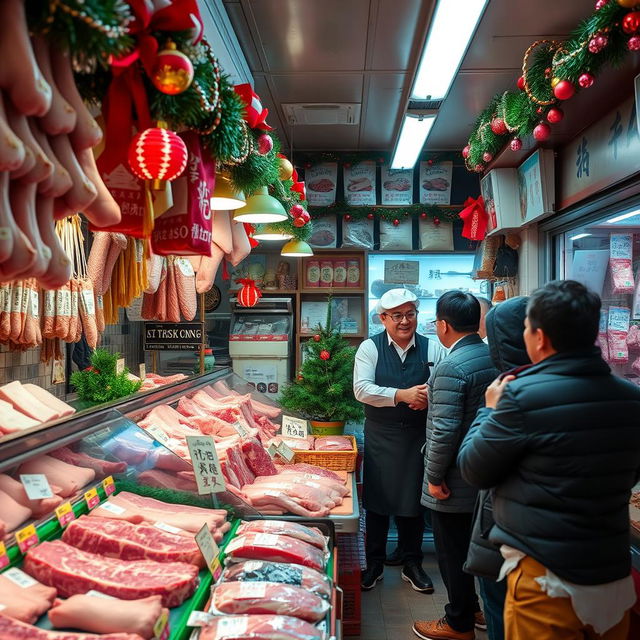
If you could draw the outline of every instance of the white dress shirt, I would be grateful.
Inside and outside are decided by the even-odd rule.
[[[366,339],[359,347],[355,356],[354,375],[354,395],[358,401],[377,407],[391,407],[396,406],[395,396],[398,389],[393,387],[383,387],[375,384],[375,374],[378,358],[378,351],[372,339]],[[428,348],[428,361],[435,365],[448,353],[436,337],[432,335],[429,339]],[[394,346],[402,362],[405,361],[409,349],[415,346],[415,334],[404,350],[387,334],[388,344]]]

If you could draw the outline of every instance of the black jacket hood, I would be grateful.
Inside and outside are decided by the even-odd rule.
[[[509,299],[491,308],[487,314],[486,319],[487,336],[491,357],[496,367],[501,373],[517,367],[530,364],[530,360],[526,351],[523,335],[528,297],[521,296]]]

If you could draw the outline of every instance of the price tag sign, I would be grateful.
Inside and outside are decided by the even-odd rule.
[[[118,375],[124,372],[125,366],[125,359],[123,358],[119,358],[116,363],[116,374]]]
[[[126,509],[118,505],[112,503],[106,500],[100,507],[100,508],[112,513],[116,515],[120,515],[125,513]]]
[[[55,509],[55,513],[61,527],[65,527],[68,523],[75,519],[75,515],[70,502],[65,502]]]
[[[32,524],[16,532],[15,537],[19,548],[22,553],[26,553],[27,550],[37,544],[39,540],[35,526]]]
[[[288,464],[293,460],[295,456],[295,452],[282,440],[277,447],[277,454],[281,456]]]
[[[0,541],[0,569],[2,569],[7,566],[8,566],[10,562],[7,554],[6,547],[4,542]]]
[[[86,502],[89,509],[90,510],[97,506],[100,502],[100,498],[96,488],[93,488],[84,493],[84,498]]]
[[[268,447],[267,451],[271,457],[271,458],[275,458],[275,457],[278,453],[278,448],[276,444],[272,443]]]
[[[212,535],[206,523],[198,532],[195,537],[196,542],[205,560],[206,564],[216,581],[219,577],[221,572],[221,566],[218,558],[219,554],[219,548]]]
[[[220,464],[217,454],[213,437],[209,436],[186,436],[187,443],[192,462],[198,488],[198,493],[203,495],[222,492],[226,490],[226,485],[224,477],[221,471]]]
[[[630,309],[626,307],[612,307],[609,308],[608,319],[608,330],[626,333],[629,331],[630,317]]]
[[[239,422],[235,422],[232,426],[236,431],[242,438],[245,438],[249,436],[249,432],[246,427]]]
[[[201,611],[192,611],[189,617],[187,622],[187,626],[194,627],[201,627],[206,626],[212,622],[215,617],[211,614]]]
[[[286,437],[299,438],[308,438],[308,424],[307,420],[297,418],[289,416],[282,416],[282,423],[281,434]]]
[[[114,480],[112,476],[108,476],[102,481],[102,485],[105,492],[108,497],[115,492],[115,484]]]
[[[35,500],[53,497],[53,493],[46,477],[44,474],[20,474],[20,480],[30,501],[31,500]]]
[[[146,367],[145,363],[141,363],[139,366],[139,376],[142,381],[144,381],[146,377]]]
[[[170,634],[169,625],[169,618],[168,609],[165,608],[159,617],[154,625],[153,629],[154,639],[157,640],[168,640]]]
[[[37,581],[20,569],[14,567],[1,574],[6,578],[18,586],[22,588],[28,588],[37,584]]]
[[[185,533],[184,530],[179,528],[160,521],[153,523],[156,528],[172,534],[181,535]]]

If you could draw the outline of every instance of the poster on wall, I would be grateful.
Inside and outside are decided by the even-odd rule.
[[[453,167],[453,161],[447,161],[429,164],[425,161],[420,163],[420,203],[425,204],[448,205],[451,203],[451,191]]]
[[[308,241],[311,246],[317,248],[335,248],[337,240],[337,220],[335,215],[329,215],[314,218],[313,223],[313,232]]]
[[[381,198],[382,205],[396,206],[413,204],[413,169],[391,171],[388,165],[384,165],[381,170],[381,179],[382,183]]]
[[[345,201],[348,205],[353,206],[376,205],[376,163],[373,161],[366,161],[343,167]]]
[[[518,167],[518,186],[521,220],[523,224],[529,224],[553,212],[554,206],[554,162],[553,151],[538,149]]]
[[[334,204],[336,200],[337,186],[337,163],[333,162],[327,163],[318,163],[305,170],[305,179],[308,206],[328,206]]]

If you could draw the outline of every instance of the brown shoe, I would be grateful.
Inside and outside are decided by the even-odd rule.
[[[475,628],[479,630],[486,631],[487,629],[487,625],[485,617],[483,611],[477,611],[475,614],[475,618],[474,622],[475,624]]]
[[[424,640],[475,640],[475,634],[473,630],[466,632],[459,632],[454,630],[447,622],[445,617],[438,620],[428,621],[416,621],[413,626],[413,633]]]

